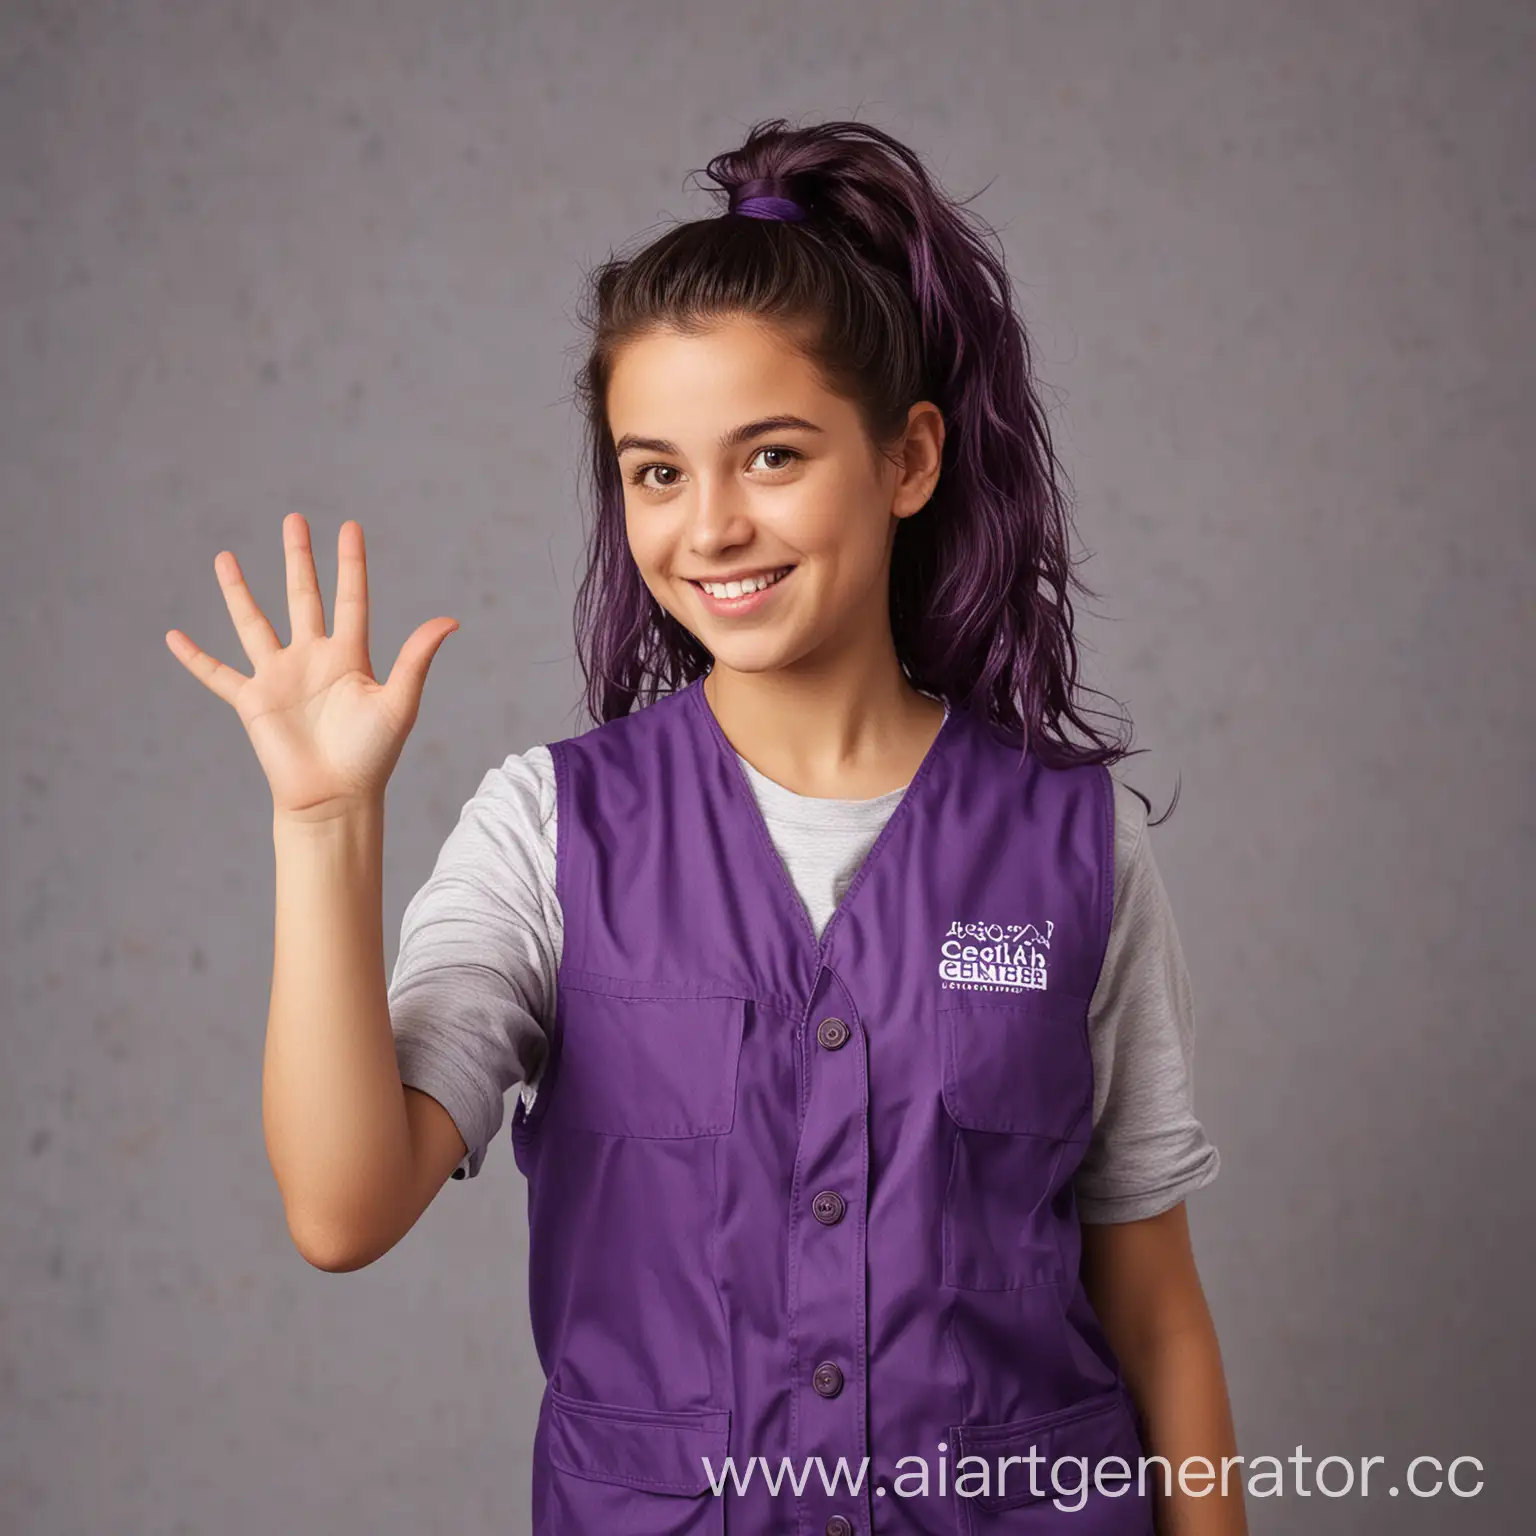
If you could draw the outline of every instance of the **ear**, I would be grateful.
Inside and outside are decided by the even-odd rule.
[[[897,453],[903,467],[894,491],[891,511],[893,516],[903,518],[913,515],[924,507],[932,496],[939,477],[945,433],[943,414],[933,402],[923,400],[910,407],[904,439]]]

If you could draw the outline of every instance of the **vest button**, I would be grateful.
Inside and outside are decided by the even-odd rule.
[[[837,1050],[847,1041],[850,1032],[847,1024],[839,1018],[829,1016],[821,1021],[817,1029],[817,1037],[820,1044],[830,1050]]]
[[[845,1202],[839,1194],[831,1190],[821,1190],[812,1199],[812,1213],[822,1225],[832,1226],[841,1220],[845,1211]]]
[[[813,1386],[818,1394],[828,1398],[835,1397],[842,1389],[844,1378],[840,1367],[833,1361],[824,1361],[815,1368],[812,1379]]]
[[[834,1515],[827,1520],[825,1527],[825,1536],[853,1536],[853,1527],[847,1518],[841,1515]]]

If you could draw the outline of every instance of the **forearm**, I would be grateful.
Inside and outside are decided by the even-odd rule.
[[[382,936],[383,804],[381,799],[317,824],[275,819],[276,893],[273,976],[263,1073],[263,1120],[268,1156],[283,1199],[290,1232],[305,1258],[323,1268],[347,1267],[360,1250],[379,1246],[379,1234],[393,1222],[393,1205],[410,1184],[411,1146],[404,1097],[389,1019]]]
[[[1147,1423],[1146,1455],[1165,1457],[1172,1470],[1169,1496],[1163,1497],[1165,1475],[1160,1464],[1149,1468],[1149,1486],[1156,1487],[1158,1503],[1157,1536],[1247,1536],[1241,1462],[1229,1467],[1224,1494],[1222,1458],[1237,1456],[1236,1439],[1217,1336],[1208,1314],[1203,1311],[1199,1318],[1120,1351],[1123,1372]],[[1185,1467],[1189,1493],[1180,1487],[1180,1467]]]

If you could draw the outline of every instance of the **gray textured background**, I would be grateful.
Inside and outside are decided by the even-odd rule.
[[[1476,1500],[1286,1497],[1249,1505],[1261,1535],[1528,1531],[1532,1345],[1532,619],[1533,10],[1523,3],[835,4],[404,3],[8,4],[0,12],[0,503],[3,507],[5,868],[0,1108],[0,1529],[5,1534],[524,1531],[527,1457],[541,1379],[526,1327],[522,1184],[502,1135],[479,1182],[449,1185],[404,1244],[368,1271],[326,1276],[291,1248],[262,1142],[258,1094],[271,956],[270,797],[237,717],[181,669],[161,638],[171,626],[245,670],[211,567],[231,547],[285,638],[280,519],[311,517],[330,617],[339,523],[356,515],[368,534],[378,672],[422,619],[456,616],[390,791],[385,925],[392,965],[401,912],[479,776],[507,753],[579,728],[569,614],[580,548],[571,381],[580,272],[637,232],[709,209],[683,179],[763,115],[857,116],[898,133],[1000,229],[1050,398],[1098,601],[1079,610],[1092,683],[1126,704],[1148,753],[1121,770],[1163,810],[1181,774],[1182,802],[1154,844],[1181,923],[1201,1024],[1197,1107],[1224,1155],[1224,1176],[1190,1208],[1246,1454],[1480,1455],[1489,1485]]]

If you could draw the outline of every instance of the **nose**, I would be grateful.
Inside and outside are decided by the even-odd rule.
[[[716,481],[705,476],[700,479],[698,490],[690,502],[687,540],[695,552],[707,556],[750,542],[753,530],[744,499],[729,478]]]

